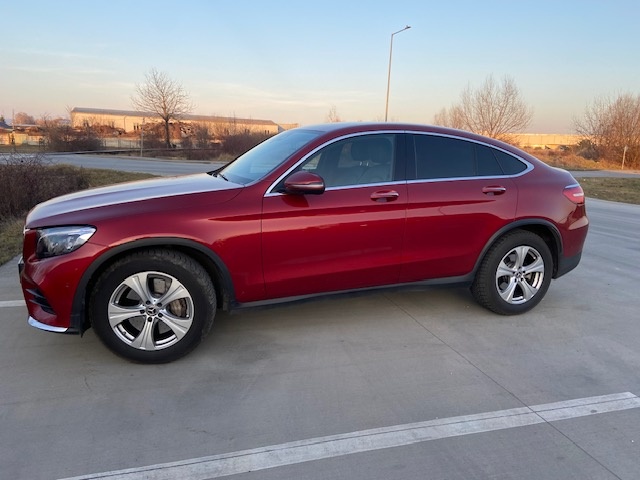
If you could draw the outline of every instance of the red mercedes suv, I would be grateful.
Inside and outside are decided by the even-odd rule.
[[[421,125],[353,123],[303,127],[278,134],[216,171],[173,178],[162,178],[88,190],[56,198],[36,206],[27,216],[20,276],[31,325],[51,332],[80,333],[91,327],[108,348],[127,359],[147,363],[169,362],[191,351],[210,330],[217,310],[327,293],[415,283],[467,283],[479,304],[503,316],[527,312],[542,300],[551,281],[578,266],[588,227],[583,190],[569,172],[551,167],[511,145],[463,131]]]

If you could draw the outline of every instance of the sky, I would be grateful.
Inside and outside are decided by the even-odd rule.
[[[518,87],[523,100],[535,110],[528,133],[573,133],[575,121],[596,98],[640,93],[640,4],[637,0],[571,1],[422,0],[314,1],[192,0],[108,0],[31,0],[27,2],[0,0],[0,112],[10,123],[13,112],[25,112],[35,117],[66,116],[72,107],[84,107],[132,110],[131,100],[136,84],[144,83],[146,73],[155,68],[181,84],[195,105],[193,114],[231,116],[305,125],[325,122],[332,108],[344,121],[379,121],[384,119],[391,34],[410,24],[411,28],[393,36],[393,47],[388,120],[432,124],[435,113],[458,102],[465,88],[479,88],[490,74],[499,80],[509,75]]]

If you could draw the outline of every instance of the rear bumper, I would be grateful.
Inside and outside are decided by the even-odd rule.
[[[570,257],[563,257],[559,258],[557,270],[553,278],[558,278],[569,272],[578,266],[582,255],[582,250],[579,253]]]

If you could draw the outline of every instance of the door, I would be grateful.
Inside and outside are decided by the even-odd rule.
[[[407,192],[406,182],[397,178],[405,174],[400,167],[396,134],[365,134],[337,140],[309,155],[290,174],[300,170],[316,173],[324,179],[326,190],[321,195],[298,195],[283,193],[282,186],[286,177],[266,194],[263,201],[262,240],[265,285],[268,298],[288,297],[316,293],[354,289],[398,283],[406,214]]]
[[[518,194],[516,184],[501,165],[502,155],[508,155],[491,147],[462,139],[444,136],[413,134],[409,175],[414,179],[408,181],[408,202],[405,253],[400,281],[407,282],[436,278],[464,276],[472,271],[482,250],[495,232],[515,218]],[[513,158],[522,165],[522,170],[527,169],[526,165]]]

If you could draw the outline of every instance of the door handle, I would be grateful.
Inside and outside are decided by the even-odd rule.
[[[399,192],[392,190],[385,190],[383,191],[379,191],[372,193],[370,197],[372,201],[381,202],[388,202],[396,200],[399,196]]]
[[[505,193],[507,189],[505,188],[507,187],[499,186],[484,186],[482,190],[483,193],[489,195],[500,195]]]

